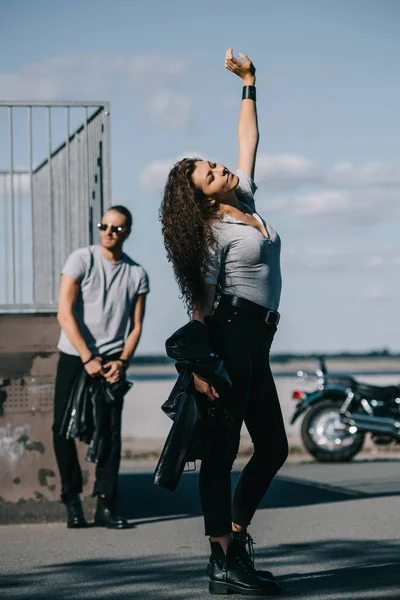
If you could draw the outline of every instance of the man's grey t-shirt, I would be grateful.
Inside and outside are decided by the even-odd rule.
[[[131,318],[137,295],[149,293],[149,284],[148,277],[143,267],[135,262],[125,253],[119,263],[112,263],[103,256],[98,245],[78,249],[69,256],[61,273],[70,276],[80,284],[80,291],[74,309],[74,313],[80,330],[90,350],[95,354],[108,355],[122,351],[131,327]],[[57,349],[65,353],[78,356],[78,352],[62,330]]]
[[[279,306],[282,284],[280,262],[281,241],[276,231],[257,214],[254,199],[254,193],[257,188],[254,182],[245,172],[238,170],[239,184],[235,193],[240,201],[244,212],[250,213],[262,223],[268,234],[268,239],[255,227],[234,218],[224,213],[221,219],[216,221],[213,226],[216,243],[214,248],[210,250],[208,265],[204,280],[207,285],[219,285],[221,293],[235,295],[249,300],[272,310],[278,310]]]

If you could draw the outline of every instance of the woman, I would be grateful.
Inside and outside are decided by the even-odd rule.
[[[255,571],[252,558],[246,550],[246,544],[253,541],[247,531],[256,509],[276,473],[287,458],[288,447],[279,401],[269,365],[269,351],[279,319],[278,311],[281,288],[279,235],[256,212],[253,194],[257,188],[253,181],[259,136],[257,120],[254,65],[246,55],[235,59],[231,48],[226,52],[225,67],[241,78],[243,83],[242,102],[238,127],[239,153],[237,174],[233,174],[222,164],[196,159],[182,159],[172,168],[167,181],[160,213],[165,244],[183,298],[192,318],[208,325],[211,346],[223,361],[232,381],[232,389],[224,404],[229,418],[221,418],[217,425],[211,456],[202,462],[200,474],[200,494],[205,523],[205,533],[210,537],[211,553],[208,569],[211,593],[226,594],[230,592],[254,595],[278,594],[281,589],[269,571]],[[254,443],[254,453],[241,474],[231,503],[231,469],[237,454],[243,420]],[[207,381],[194,375],[196,390],[214,401],[218,393]]]

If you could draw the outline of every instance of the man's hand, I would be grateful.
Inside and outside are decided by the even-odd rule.
[[[255,74],[256,70],[252,62],[247,55],[238,53],[242,60],[240,60],[233,56],[233,49],[229,48],[226,53],[225,60],[225,66],[228,70],[232,72],[238,76],[243,80],[244,85],[255,85]]]
[[[92,377],[103,375],[103,366],[102,359],[99,357],[94,357],[91,361],[84,365],[84,367],[87,373]]]
[[[195,387],[197,392],[207,395],[210,400],[214,400],[219,397],[219,396],[214,387],[209,384],[206,380],[198,375],[194,374],[194,381]]]
[[[122,361],[118,360],[113,360],[115,361],[110,361],[103,365],[103,375],[107,382],[111,383],[115,383],[119,381],[124,373],[124,369]]]

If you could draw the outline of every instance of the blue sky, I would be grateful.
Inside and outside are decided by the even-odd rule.
[[[395,0],[310,0],[185,2],[95,1],[0,0],[0,99],[54,99],[107,100],[111,101],[112,169],[113,201],[126,204],[134,213],[135,227],[126,250],[149,271],[151,282],[147,319],[139,353],[162,353],[166,337],[186,320],[165,255],[157,215],[165,176],[172,161],[183,155],[197,153],[235,168],[237,153],[236,127],[240,101],[240,80],[224,69],[224,52],[230,46],[249,55],[256,65],[259,120],[261,135],[256,176],[258,210],[282,235],[283,290],[281,307],[282,323],[274,345],[274,351],[315,351],[366,350],[386,347],[400,351],[400,244],[398,230],[400,215],[399,103],[400,83],[398,75],[400,3]]]

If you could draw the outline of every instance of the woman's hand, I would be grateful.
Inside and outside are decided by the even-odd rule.
[[[210,400],[214,400],[219,397],[219,396],[214,387],[209,384],[206,380],[198,375],[193,374],[195,387],[197,392],[207,395]]]
[[[237,59],[233,55],[233,49],[229,48],[226,53],[225,60],[225,67],[230,71],[239,76],[243,81],[243,85],[255,85],[255,74],[256,70],[253,64],[247,55],[238,53],[242,60]]]

